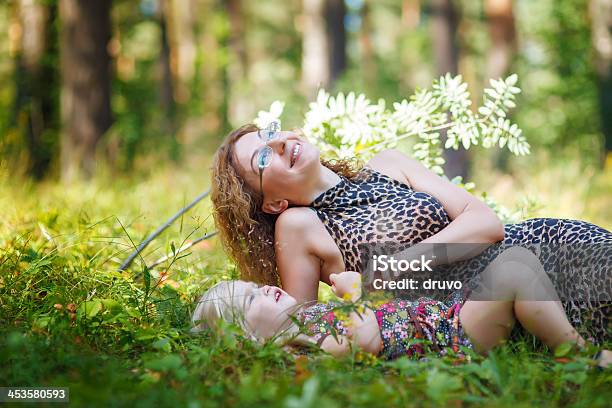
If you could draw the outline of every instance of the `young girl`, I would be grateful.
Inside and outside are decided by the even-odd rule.
[[[349,303],[321,303],[310,306],[298,304],[294,298],[278,287],[262,286],[243,281],[224,281],[209,289],[201,298],[192,318],[195,331],[214,326],[220,320],[237,324],[254,339],[262,341],[273,339],[284,344],[314,344],[335,356],[345,355],[353,345],[366,352],[388,359],[406,355],[421,355],[428,349],[442,355],[451,352],[461,356],[463,346],[484,354],[508,338],[516,319],[527,330],[553,349],[563,342],[571,342],[582,348],[584,340],[570,324],[559,301],[544,301],[554,290],[537,257],[527,249],[514,247],[503,252],[483,272],[479,287],[472,291],[456,292],[450,302],[443,302],[421,297],[418,301],[396,300],[374,303],[361,300],[361,274],[349,271],[330,275],[334,294]],[[610,364],[612,353],[604,349],[597,360],[600,366],[605,367]]]

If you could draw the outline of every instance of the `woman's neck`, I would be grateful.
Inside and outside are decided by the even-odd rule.
[[[339,183],[341,180],[340,176],[322,164],[318,168],[315,174],[312,174],[306,181],[301,184],[299,189],[295,195],[290,198],[288,197],[281,197],[289,200],[289,206],[308,206],[321,194]]]
[[[337,174],[322,164],[320,167],[319,177],[316,178],[316,182],[314,183],[309,195],[308,200],[308,204],[315,200],[321,194],[338,184],[341,180],[338,174]]]

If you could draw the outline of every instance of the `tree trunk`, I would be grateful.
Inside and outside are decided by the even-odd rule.
[[[324,88],[329,89],[346,68],[347,63],[346,48],[346,31],[344,25],[344,20],[346,13],[346,7],[343,0],[303,0],[303,44],[302,67],[302,85],[308,98],[314,97],[318,88]]]
[[[361,59],[361,65],[363,72],[363,77],[366,87],[370,87],[375,85],[377,70],[374,50],[371,37],[372,35],[371,7],[370,2],[372,0],[365,0],[361,11],[362,22],[361,29],[359,36]]]
[[[229,44],[230,60],[227,70],[227,76],[229,88],[228,113],[230,121],[234,126],[241,124],[252,118],[253,108],[253,104],[249,98],[245,97],[245,93],[250,88],[246,82],[248,59],[244,36],[245,28],[244,8],[245,4],[242,0],[226,0],[230,24]]]
[[[325,5],[325,0],[303,0],[303,14],[304,12],[303,37],[302,74],[302,83],[307,97],[310,99],[314,97],[316,92],[319,87],[328,87],[330,81],[331,75],[328,62],[329,48],[326,31],[326,22],[324,17]]]
[[[210,21],[210,16],[215,14],[215,2],[200,0],[198,5],[195,28],[198,60],[196,60],[197,74],[197,80],[193,90],[200,95],[198,109],[202,114],[195,118],[191,116],[187,116],[187,122],[184,128],[199,129],[195,132],[183,132],[183,137],[187,136],[187,143],[197,139],[202,131],[208,134],[222,135],[224,131],[230,128],[228,117],[228,86],[225,52],[228,40],[223,36],[218,35]],[[219,143],[216,138],[206,138],[213,143]],[[188,123],[194,123],[196,120],[198,124],[190,127]]]
[[[62,112],[61,171],[63,180],[70,181],[81,177],[90,178],[95,172],[95,154],[97,145],[112,123],[110,103],[110,57],[107,48],[111,35],[111,22],[110,18],[111,0],[60,0],[60,14],[61,24],[60,49],[62,84],[61,102]]]
[[[488,29],[491,41],[491,45],[487,57],[487,79],[492,78],[496,79],[506,75],[511,65],[512,59],[516,51],[516,34],[515,23],[512,0],[485,0],[485,13],[487,17]]]
[[[28,173],[37,179],[41,179],[45,174],[52,160],[57,143],[57,132],[59,113],[59,105],[52,88],[58,84],[58,73],[56,67],[49,63],[44,63],[44,58],[53,60],[52,54],[57,52],[55,45],[56,33],[53,23],[57,14],[57,6],[52,3],[45,5],[35,0],[20,0],[17,5],[19,10],[19,20],[22,34],[16,61],[17,68],[15,72],[17,82],[15,104],[16,117],[25,135],[28,158],[27,169]]]
[[[247,61],[247,57],[244,42],[244,28],[243,7],[242,0],[227,0],[227,6],[231,28],[230,30],[229,45],[236,58],[236,66],[240,71],[244,71]]]
[[[402,23],[409,29],[416,29],[420,22],[421,4],[421,0],[402,0]]]
[[[602,126],[602,131],[605,138],[605,152],[606,154],[612,151],[612,0],[592,0],[590,6],[590,11],[592,22],[592,39],[596,57],[596,69],[598,77],[599,97],[599,103]]]
[[[158,16],[158,20],[160,27],[160,53],[158,62],[159,66],[159,101],[164,113],[162,121],[163,132],[171,138],[175,143],[176,122],[176,105],[174,97],[173,75],[172,74],[170,58],[170,48],[168,36],[168,23],[170,8],[167,0],[159,0]],[[172,156],[175,157],[177,145],[173,142]]]
[[[188,103],[191,98],[193,81],[195,74],[196,61],[198,48],[195,29],[198,17],[196,11],[198,7],[195,0],[158,0],[164,3],[167,8],[164,12],[166,16],[172,15],[172,19],[166,19],[167,38],[169,44],[171,67],[176,78],[175,88],[173,89],[175,101],[182,104]]]
[[[344,24],[344,20],[346,13],[346,9],[344,0],[327,0],[326,9],[326,20],[329,55],[328,54],[329,65],[330,81],[329,86],[334,83],[346,68],[346,33]]]
[[[439,76],[449,73],[455,76],[458,72],[458,58],[459,50],[457,42],[457,32],[459,17],[452,0],[431,0],[430,4],[431,24],[431,32],[435,65]],[[465,179],[468,175],[468,158],[467,151],[462,149],[456,150],[448,149],[444,151],[445,161],[445,174],[450,178],[457,176],[461,176]],[[446,139],[444,132],[442,135],[443,142]]]

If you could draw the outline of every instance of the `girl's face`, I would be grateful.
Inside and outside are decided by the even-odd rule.
[[[292,199],[302,195],[304,186],[312,183],[312,178],[317,176],[321,165],[319,150],[295,132],[287,131],[280,131],[278,137],[269,141],[267,145],[271,147],[272,151],[269,165],[263,169],[260,188],[260,171],[258,167],[258,156],[266,144],[260,137],[258,132],[247,133],[238,139],[234,146],[235,156],[241,168],[241,174],[247,184],[258,193],[263,188],[264,201],[287,200],[291,203]],[[264,212],[275,212],[264,207]]]
[[[255,283],[247,282],[243,282],[244,286],[244,318],[247,326],[256,333],[257,337],[268,339],[278,334],[292,322],[288,316],[296,310],[297,300],[278,287],[265,285],[259,288]]]

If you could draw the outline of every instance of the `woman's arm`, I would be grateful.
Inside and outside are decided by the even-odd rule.
[[[283,212],[278,218],[274,229],[275,241],[276,264],[283,288],[299,302],[317,301],[319,281],[329,283],[329,273],[344,271],[344,262],[338,247],[323,225],[314,211],[305,207],[293,207]]]
[[[313,248],[310,237],[310,221],[306,212],[311,210],[301,208],[291,208],[282,213],[278,218],[275,225],[275,249],[276,261],[282,287],[300,303],[308,302],[317,300],[321,263],[318,257],[311,252]]]
[[[463,189],[440,177],[417,161],[396,150],[388,150],[378,154],[368,163],[371,167],[399,181],[410,185],[414,190],[425,192],[438,199],[452,220],[449,225],[434,235],[422,241],[422,244],[477,243],[489,244],[503,240],[504,236],[504,227],[495,213],[483,202]],[[448,263],[472,257],[483,251],[487,245],[481,246],[466,246],[462,252],[461,246],[454,246],[448,254]]]
[[[275,227],[275,250],[277,267],[283,288],[300,302],[317,301],[319,281],[329,283],[329,273],[345,270],[342,255],[333,239],[329,234],[314,211],[306,207],[294,207],[286,210],[278,217]]]

